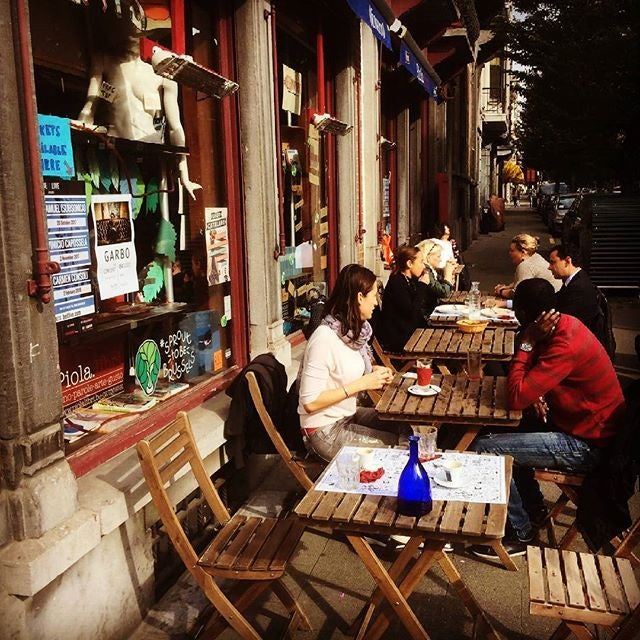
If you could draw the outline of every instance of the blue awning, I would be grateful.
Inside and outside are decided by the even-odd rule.
[[[389,26],[380,12],[372,3],[370,0],[347,0],[350,7],[358,17],[366,23],[371,29],[374,35],[390,50],[392,50],[391,35]]]
[[[401,42],[400,59],[401,64],[414,76],[424,89],[434,100],[438,100],[437,86],[424,67],[422,66],[413,53],[404,42]]]

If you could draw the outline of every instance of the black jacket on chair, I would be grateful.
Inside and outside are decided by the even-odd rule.
[[[255,357],[237,376],[225,393],[232,398],[227,419],[224,428],[224,435],[231,450],[231,455],[235,458],[237,467],[243,466],[243,456],[244,452],[255,453],[276,453],[275,448],[264,428],[252,401],[245,375],[250,371],[255,373],[266,408],[276,427],[291,450],[304,450],[297,410],[298,399],[297,386],[293,383],[289,392],[287,390],[287,375],[284,367],[270,352]]]
[[[375,328],[376,336],[385,350],[393,352],[401,352],[413,332],[416,328],[428,326],[425,316],[427,307],[431,304],[433,295],[430,290],[429,286],[419,281],[415,278],[408,278],[399,272],[391,275],[385,288],[382,299],[381,310],[376,319]]]
[[[605,339],[605,320],[599,305],[597,289],[584,269],[580,269],[573,277],[567,285],[563,285],[556,295],[556,309],[562,313],[574,316],[587,326],[598,339],[606,348]]]

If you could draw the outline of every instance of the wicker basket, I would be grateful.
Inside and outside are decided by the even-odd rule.
[[[457,321],[457,326],[459,330],[465,333],[480,333],[484,331],[490,322],[486,320],[478,320],[462,319]]]

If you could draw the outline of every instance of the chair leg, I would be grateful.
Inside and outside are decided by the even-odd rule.
[[[295,618],[296,620],[296,624],[292,631],[301,627],[306,630],[311,630],[312,628],[309,620],[306,615],[282,580],[283,579],[277,579],[272,584],[274,593],[280,600],[290,614],[291,616],[290,628],[292,625]]]
[[[571,634],[571,630],[567,627],[565,623],[561,623],[550,637],[549,640],[564,640]]]
[[[571,631],[579,640],[593,640],[594,636],[585,625],[581,623],[571,622],[566,621],[565,624]]]

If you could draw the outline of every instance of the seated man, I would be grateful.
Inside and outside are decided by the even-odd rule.
[[[576,472],[589,472],[599,462],[602,450],[611,440],[621,424],[625,408],[624,397],[611,362],[602,346],[591,332],[576,318],[555,312],[555,292],[550,283],[544,279],[534,278],[520,282],[514,296],[514,311],[523,328],[519,349],[512,362],[508,377],[509,406],[513,409],[533,409],[538,419],[521,425],[517,430],[484,434],[477,439],[473,447],[477,451],[514,456],[514,473],[509,496],[507,532],[503,542],[509,555],[522,555],[535,535],[532,519],[544,512],[543,497],[533,475],[533,469],[546,467]],[[483,557],[496,557],[492,548],[474,547],[471,552]]]
[[[599,305],[598,292],[587,273],[576,262],[578,254],[570,246],[559,245],[552,248],[549,255],[549,269],[556,279],[562,280],[563,285],[556,295],[555,307],[559,312],[571,315],[582,321],[605,347],[605,319]]]

